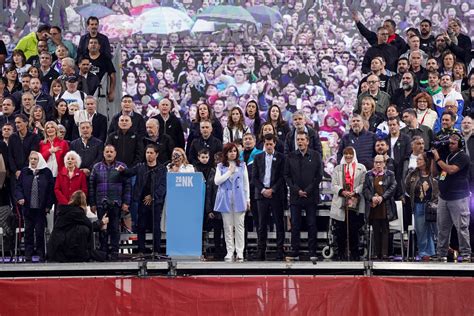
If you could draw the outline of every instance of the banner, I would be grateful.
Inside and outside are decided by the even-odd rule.
[[[331,276],[320,277],[304,276],[250,276],[248,277],[198,277],[104,278],[19,279],[9,280],[0,280],[0,314],[5,315],[261,315],[438,315],[474,315],[474,282],[472,278],[463,277],[425,278],[410,278]]]
[[[167,255],[173,258],[200,258],[202,251],[202,230],[205,196],[205,183],[201,173],[167,173],[166,219],[166,243]]]

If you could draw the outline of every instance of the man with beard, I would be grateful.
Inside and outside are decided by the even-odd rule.
[[[412,108],[410,108],[403,111],[402,118],[405,123],[406,123],[406,127],[400,129],[401,133],[407,134],[411,140],[415,137],[421,137],[425,146],[425,150],[429,150],[430,145],[434,138],[433,132],[431,128],[425,125],[420,124],[417,119],[417,112]]]
[[[46,114],[46,118],[48,118],[52,117],[53,113],[54,103],[54,99],[49,95],[43,92],[42,91],[42,86],[41,82],[39,78],[31,78],[30,83],[30,91],[33,95],[35,100],[35,103],[43,108]]]
[[[437,71],[433,71],[428,73],[428,87],[426,88],[426,92],[432,96],[438,93],[442,90],[441,86],[439,85],[440,81],[440,75]]]
[[[429,57],[426,63],[426,70],[429,72],[438,72],[439,68],[439,65],[437,59],[432,57]]]
[[[403,112],[405,109],[413,107],[413,98],[420,92],[417,84],[415,75],[411,72],[406,72],[402,77],[402,87],[396,90],[394,94],[391,99],[391,104],[395,104],[397,107],[399,112]]]
[[[358,114],[354,114],[351,119],[351,128],[348,133],[343,136],[340,143],[339,148],[337,155],[337,161],[340,161],[342,159],[343,153],[344,148],[351,146],[356,150],[357,154],[358,161],[362,164],[364,164],[368,170],[373,168],[373,157],[375,156],[374,147],[376,141],[376,137],[374,133],[367,131],[363,128],[363,121],[362,117]]]
[[[444,52],[447,48],[446,40],[444,36],[444,34],[438,34],[435,39],[435,46],[431,54],[432,59],[433,58],[436,58],[438,65],[442,64],[442,56]]]
[[[423,19],[420,23],[420,48],[427,53],[430,54],[433,50],[435,46],[435,38],[432,34],[432,24],[430,20],[428,19]]]
[[[409,63],[408,59],[404,57],[400,57],[398,60],[397,69],[397,73],[389,78],[386,92],[391,96],[393,96],[396,89],[400,88],[400,84],[403,74],[408,71]]]

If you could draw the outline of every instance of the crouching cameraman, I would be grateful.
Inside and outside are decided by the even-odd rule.
[[[463,149],[465,145],[462,137],[458,132],[453,132],[449,137],[449,152],[446,158],[442,158],[436,148],[432,150],[434,160],[440,171],[439,180],[439,189],[440,193],[437,211],[438,240],[437,251],[438,255],[442,261],[446,261],[448,252],[450,234],[453,224],[457,231],[461,256],[463,257],[463,261],[470,262],[471,248],[468,228],[470,219],[469,204],[470,191],[469,186],[469,171],[470,159]]]

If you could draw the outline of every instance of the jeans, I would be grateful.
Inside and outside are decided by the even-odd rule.
[[[414,208],[414,212],[415,230],[417,239],[418,253],[420,257],[429,256],[433,256],[436,252],[435,253],[434,234],[434,227],[435,223],[425,221],[425,211],[426,203],[415,203]]]
[[[158,254],[160,250],[161,232],[161,228],[160,226],[162,210],[163,210],[163,205],[155,205],[154,211],[152,206],[147,206],[140,202],[138,210],[137,229],[138,244],[138,248],[140,252],[145,252],[146,234],[147,229],[153,232],[153,240],[154,252]]]
[[[97,212],[98,218],[100,221],[106,212],[108,214],[109,222],[106,230],[101,230],[99,234],[100,245],[100,249],[105,252],[114,254],[118,254],[119,249],[120,233],[120,220],[121,210],[120,206],[116,205],[110,205],[105,208],[102,206],[98,207]],[[110,250],[108,241],[110,236]]]
[[[461,256],[471,256],[471,251],[469,229],[470,218],[469,205],[469,197],[461,199],[448,201],[441,198],[439,198],[437,219],[438,235],[438,242],[437,251],[439,256],[443,257],[447,256],[451,230],[453,225],[456,227],[459,243],[459,248]]]
[[[306,211],[306,218],[308,230],[308,247],[310,255],[315,255],[317,247],[317,236],[316,213],[316,205],[314,204],[303,205],[290,205],[291,219],[291,245],[292,251],[294,256],[298,256],[300,247],[300,237],[302,218],[301,214],[303,209]]]

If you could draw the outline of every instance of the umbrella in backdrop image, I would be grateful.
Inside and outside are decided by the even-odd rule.
[[[191,33],[201,33],[214,32],[216,29],[215,22],[202,20],[203,19],[200,19],[196,20],[191,30]]]
[[[196,15],[196,19],[200,19],[210,21],[220,22],[227,23],[249,23],[256,24],[257,22],[251,14],[247,10],[240,6],[224,5],[219,5],[206,8],[201,14]]]
[[[281,13],[277,10],[273,8],[263,5],[255,5],[257,6],[248,7],[247,9],[257,22],[262,24],[265,25],[272,25],[276,23],[278,23],[282,21],[282,17]]]
[[[93,3],[89,3],[91,4],[87,4],[79,6],[75,8],[75,11],[85,19],[87,19],[91,16],[94,16],[100,19],[101,18],[111,15],[113,15],[115,12],[109,8],[105,6],[99,4]]]
[[[193,25],[193,21],[185,12],[169,7],[157,7],[145,11],[135,19],[136,27],[136,31],[145,34],[153,34],[166,35],[190,30]]]
[[[127,15],[110,15],[100,19],[101,32],[107,36],[111,39],[115,39],[128,37],[132,35],[135,31],[134,18]]]
[[[129,9],[130,15],[133,16],[137,16],[141,14],[147,10],[157,7],[158,7],[158,4],[150,3],[149,4],[145,4],[134,7]]]

